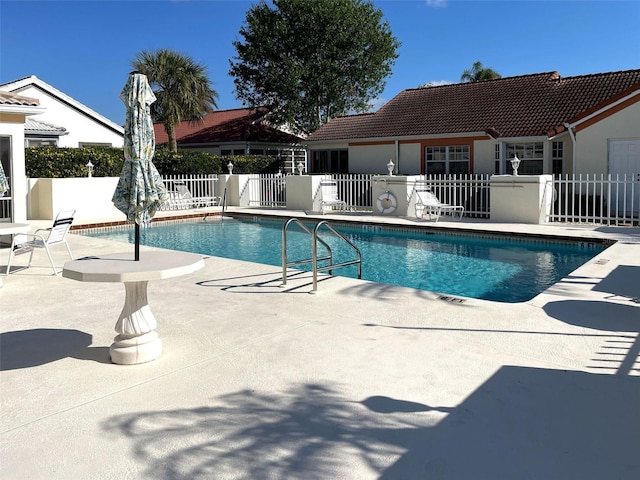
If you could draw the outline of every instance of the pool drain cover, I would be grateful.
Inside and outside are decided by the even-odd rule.
[[[448,296],[441,296],[440,295],[439,300],[441,300],[452,303],[458,303],[460,304],[465,302],[465,299],[461,298],[454,297]]]

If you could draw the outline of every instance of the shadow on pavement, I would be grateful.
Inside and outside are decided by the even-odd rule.
[[[90,347],[92,340],[92,335],[81,331],[68,329],[30,329],[26,330],[5,332],[0,334],[0,370],[3,371],[34,367],[57,361],[64,358],[71,357],[86,360],[90,360],[102,363],[110,363],[109,347]]]
[[[419,402],[372,396],[362,400],[344,398],[336,389],[320,384],[301,384],[279,394],[245,390],[212,399],[212,404],[198,408],[161,411],[141,411],[112,417],[103,427],[111,435],[129,438],[136,458],[146,466],[145,478],[277,478],[300,479],[314,478],[445,479],[473,479],[526,478],[600,480],[604,478],[640,478],[640,436],[640,377],[598,375],[582,372],[504,366],[457,406],[433,407]],[[425,390],[413,396],[427,396],[437,385],[425,385]]]

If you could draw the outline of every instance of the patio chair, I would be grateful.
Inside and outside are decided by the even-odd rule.
[[[321,187],[321,209],[324,215],[325,208],[332,210],[336,207],[338,207],[338,210],[346,210],[347,205],[345,201],[341,200],[338,195],[337,182],[333,180],[323,180],[320,185]]]
[[[186,209],[196,208],[198,207],[215,206],[219,205],[221,201],[221,197],[217,196],[197,197],[193,197],[187,186],[179,183],[176,187],[177,201],[179,205],[179,208]]]
[[[450,213],[453,217],[457,212],[459,215],[459,219],[462,219],[464,208],[463,206],[452,205],[440,202],[436,195],[431,191],[429,187],[423,186],[415,186],[416,199],[415,210],[417,218],[423,218],[427,213],[430,220],[434,214],[436,216],[435,221],[437,222],[443,213]]]
[[[54,220],[52,227],[44,229],[38,229],[32,234],[21,234],[14,236],[10,249],[6,272],[8,276],[10,273],[10,267],[14,256],[29,253],[30,255],[28,264],[24,268],[30,268],[35,249],[44,249],[48,257],[55,275],[57,275],[61,272],[56,267],[51,254],[50,247],[59,244],[64,244],[71,259],[73,260],[72,254],[66,239],[67,234],[71,227],[75,213],[75,210],[59,212]]]

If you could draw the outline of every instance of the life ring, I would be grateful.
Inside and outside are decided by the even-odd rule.
[[[383,214],[389,214],[394,212],[397,206],[397,201],[395,196],[390,192],[388,191],[381,194],[377,197],[376,205],[379,212]]]

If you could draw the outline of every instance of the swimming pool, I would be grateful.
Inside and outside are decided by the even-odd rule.
[[[362,254],[362,279],[459,296],[511,303],[529,300],[563,278],[607,247],[599,243],[543,240],[479,234],[441,232],[432,230],[372,225],[355,225],[331,222],[333,226],[358,247]],[[272,265],[281,266],[282,227],[286,220],[253,217],[211,222],[156,224],[151,228],[141,229],[141,244],[146,245]],[[288,261],[311,258],[311,243],[309,235],[293,224],[288,231]],[[321,230],[323,238],[332,248],[335,264],[354,259],[353,251],[328,230]],[[133,244],[133,231],[123,229],[85,234]],[[355,265],[333,270],[333,274],[356,278],[357,272]],[[308,265],[299,268],[310,270]]]

